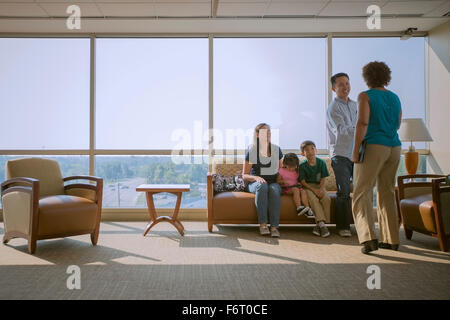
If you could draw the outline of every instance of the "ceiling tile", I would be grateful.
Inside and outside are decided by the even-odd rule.
[[[72,3],[42,3],[41,5],[50,16],[66,16],[70,15],[66,11],[69,5],[78,5],[81,10],[81,17],[94,17],[103,16],[103,15],[94,3],[84,3],[74,2]]]
[[[327,5],[321,12],[319,16],[367,16],[367,8],[371,5],[377,5],[381,7],[384,3],[383,1],[379,1],[361,2],[363,1],[355,2],[344,2],[332,2]],[[382,14],[383,12],[381,8]]]
[[[91,0],[75,0],[77,1],[69,0],[35,0],[35,2],[37,2],[41,4],[45,3],[48,4],[67,4],[67,5],[79,3],[91,3],[95,1]]]
[[[48,17],[45,11],[36,4],[34,3],[0,3],[0,16],[23,17]]]
[[[158,16],[168,16],[193,17],[198,16],[205,17],[209,17],[211,13],[211,7],[210,3],[155,3],[155,8]]]
[[[319,12],[325,5],[328,1],[316,1],[312,2],[272,2],[267,10],[265,15],[317,15]]]
[[[217,16],[258,16],[262,16],[265,14],[267,7],[267,3],[223,3],[219,1],[218,11],[217,12]]]
[[[152,3],[135,3],[131,4],[111,3],[98,3],[98,7],[99,6],[104,16],[111,17],[117,16],[122,17],[151,17],[156,16],[156,12]]]
[[[36,2],[33,0],[0,0],[0,3],[6,3],[4,2],[11,3],[16,3],[31,2]]]
[[[444,3],[446,1],[391,1],[384,5],[381,9],[382,16],[384,14],[423,14],[428,12],[436,8]]]
[[[219,0],[219,5],[223,3],[238,3],[242,4],[249,3],[262,3],[269,4],[267,3],[272,2],[275,0]],[[312,0],[308,0],[306,1],[310,1]],[[288,1],[290,0],[286,0]]]
[[[425,16],[430,17],[441,17],[445,14],[449,12],[450,12],[450,1],[446,1],[445,3],[435,8],[428,12],[427,12]]]
[[[121,3],[125,4],[144,3],[150,4],[157,3],[185,3],[183,4],[190,3],[211,3],[211,0],[90,0],[88,1],[93,1],[99,3]],[[50,1],[48,0],[39,0],[42,1]],[[66,1],[72,1],[70,0],[63,0]]]

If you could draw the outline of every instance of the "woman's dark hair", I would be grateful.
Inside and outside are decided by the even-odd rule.
[[[298,171],[299,164],[299,160],[298,156],[294,153],[286,153],[283,158],[283,165],[290,166],[295,166],[297,169]]]
[[[369,88],[382,87],[387,86],[391,79],[391,71],[389,67],[384,62],[374,61],[365,65],[363,68],[362,74],[365,81]]]

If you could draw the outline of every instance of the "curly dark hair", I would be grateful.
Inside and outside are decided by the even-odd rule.
[[[389,67],[388,67],[386,63],[377,61],[373,61],[365,65],[362,72],[363,77],[368,87],[372,88],[379,87],[383,87],[388,85],[391,79],[391,71]]]

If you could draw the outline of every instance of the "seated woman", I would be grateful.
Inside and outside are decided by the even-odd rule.
[[[278,229],[280,216],[281,198],[281,189],[280,184],[276,183],[278,171],[282,164],[282,160],[283,155],[281,149],[276,145],[271,143],[271,137],[270,126],[264,122],[255,127],[253,139],[253,145],[250,146],[246,154],[243,166],[243,178],[247,185],[248,191],[255,194],[255,204],[257,209],[258,219],[260,226],[260,235],[266,235],[271,234],[272,237],[280,237]],[[267,225],[269,221],[271,226],[270,231]]]

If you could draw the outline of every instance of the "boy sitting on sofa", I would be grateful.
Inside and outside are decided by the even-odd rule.
[[[317,151],[315,143],[308,140],[301,143],[301,154],[307,158],[299,165],[299,180],[306,191],[307,196],[315,216],[316,225],[313,230],[313,234],[323,237],[327,237],[331,234],[325,224],[330,220],[330,205],[331,201],[325,189],[325,181],[329,174],[325,161],[317,157],[316,158]]]

